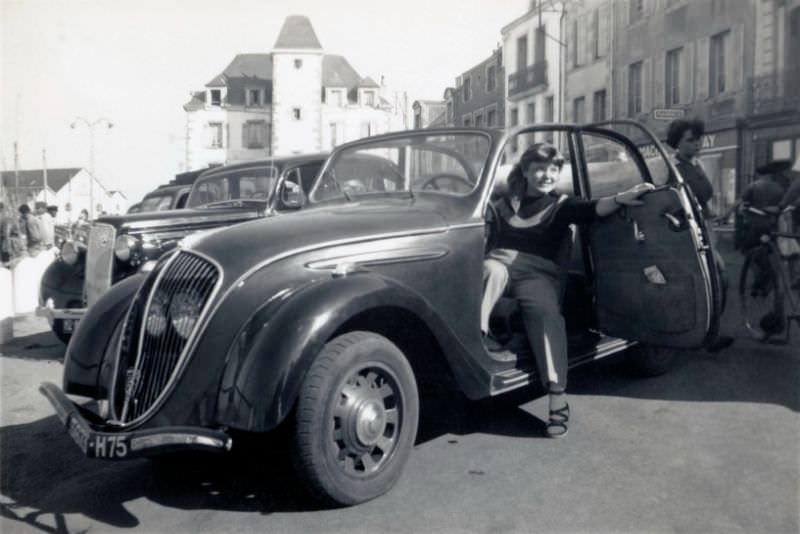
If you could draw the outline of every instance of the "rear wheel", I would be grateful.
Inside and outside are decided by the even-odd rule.
[[[388,491],[399,479],[415,439],[419,415],[419,403],[416,383],[411,366],[401,351],[385,337],[373,333],[355,331],[340,336],[327,343],[310,368],[303,383],[296,412],[295,445],[294,450],[296,466],[308,489],[323,502],[335,505],[352,505],[372,499]]]
[[[772,335],[780,333],[784,329],[783,320],[782,299],[777,275],[772,267],[769,256],[769,252],[763,248],[756,248],[746,256],[740,277],[739,288],[744,323],[747,330],[755,339],[764,340]]]

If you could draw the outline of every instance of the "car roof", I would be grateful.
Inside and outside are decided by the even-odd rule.
[[[154,190],[147,193],[144,198],[151,196],[160,196],[164,194],[172,194],[179,191],[184,190],[191,189],[191,185],[162,185]]]
[[[313,153],[311,154],[299,154],[273,157],[232,164],[215,167],[204,171],[198,178],[200,179],[220,173],[270,165],[279,166],[284,166],[288,164],[299,164],[323,161],[328,157],[329,153]]]

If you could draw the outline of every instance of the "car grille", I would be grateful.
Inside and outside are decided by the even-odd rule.
[[[212,263],[194,253],[179,251],[158,265],[143,284],[133,302],[123,327],[113,400],[114,412],[119,423],[128,424],[146,416],[149,409],[157,404],[166,393],[172,381],[177,375],[189,341],[196,335],[199,324],[220,280],[220,272]]]
[[[94,223],[90,228],[86,258],[85,278],[83,294],[84,303],[89,306],[95,303],[104,292],[110,288],[114,261],[114,244],[116,237],[116,231],[113,226],[101,223]]]

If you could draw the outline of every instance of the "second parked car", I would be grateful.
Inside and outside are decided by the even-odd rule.
[[[193,232],[235,224],[243,221],[287,211],[294,211],[303,207],[308,189],[325,159],[323,154],[274,158],[213,168],[200,175],[183,201],[186,208],[155,211],[144,209],[139,213],[100,217],[91,223],[85,243],[76,240],[64,242],[59,256],[46,271],[41,281],[38,314],[47,317],[53,331],[62,341],[67,342],[77,322],[93,302],[112,285],[135,273],[148,270],[163,253],[173,248],[179,240]],[[183,186],[167,186],[150,193],[157,199],[159,191],[170,189],[169,201],[182,201],[176,193]],[[149,194],[142,202],[143,207],[148,201]]]

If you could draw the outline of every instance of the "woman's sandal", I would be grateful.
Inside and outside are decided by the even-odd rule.
[[[567,424],[569,420],[569,405],[566,404],[561,408],[549,411],[549,420],[546,426],[546,432],[548,437],[553,438],[560,438],[566,436],[568,429]]]

